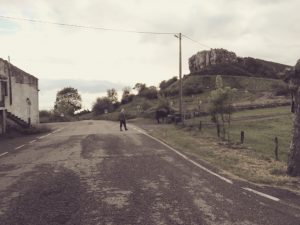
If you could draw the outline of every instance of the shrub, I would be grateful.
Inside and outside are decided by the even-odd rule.
[[[158,94],[157,88],[154,86],[149,86],[151,87],[147,87],[142,90],[144,91],[141,91],[139,95],[148,99],[156,99]]]
[[[159,86],[160,89],[163,90],[170,86],[171,84],[175,83],[178,79],[175,75],[174,77],[166,81],[165,80],[160,83]]]
[[[130,95],[126,95],[122,97],[121,104],[127,104],[133,101],[135,95],[133,94],[128,94]]]
[[[52,113],[51,111],[46,110],[42,110],[40,111],[39,112],[39,117],[51,117]]]
[[[98,97],[92,108],[93,113],[96,115],[100,115],[105,113],[105,109],[106,110],[109,112],[111,112],[114,108],[113,104],[109,98],[107,97],[100,97],[99,99]]]
[[[12,129],[18,132],[19,133],[26,135],[31,135],[35,134],[46,133],[51,131],[53,130],[49,127],[45,125],[40,125],[36,126],[32,126],[27,128],[23,128],[16,126],[12,127],[11,129]]]
[[[290,94],[290,91],[287,84],[283,83],[282,84],[280,83],[275,83],[271,85],[272,90],[275,92],[275,95],[280,96],[282,95],[285,96]]]
[[[199,94],[204,92],[202,87],[196,84],[189,84],[191,85],[184,86],[183,89],[183,95],[188,95]]]

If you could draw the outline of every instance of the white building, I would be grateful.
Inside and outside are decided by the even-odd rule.
[[[6,131],[7,124],[12,125],[16,125],[24,127],[34,125],[39,123],[38,89],[38,79],[35,77],[25,72],[11,64],[7,61],[0,58],[0,134]]]

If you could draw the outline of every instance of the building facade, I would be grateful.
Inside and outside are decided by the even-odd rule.
[[[23,71],[15,66],[11,64],[7,61],[0,58],[0,133],[5,133],[7,124],[12,125],[16,125],[25,127],[28,126],[35,125],[39,123],[39,116],[38,91],[39,93],[38,84],[38,79],[35,77]]]

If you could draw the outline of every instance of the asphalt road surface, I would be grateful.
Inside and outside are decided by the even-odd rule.
[[[83,121],[79,122],[55,124],[55,131],[47,135],[0,143],[0,224],[11,225],[103,225],[127,225],[142,224],[140,225],[169,224],[248,225],[252,224],[271,225],[300,225],[300,207],[299,198],[296,194],[288,200],[279,198],[268,193],[262,193],[236,181],[226,178],[203,167],[197,162],[156,140],[142,133],[138,128],[129,125],[129,131],[120,132],[117,123],[100,121]]]

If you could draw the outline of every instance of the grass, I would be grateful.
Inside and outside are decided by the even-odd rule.
[[[47,133],[52,131],[52,130],[49,126],[45,125],[37,125],[26,128],[23,128],[15,126],[8,127],[7,133],[0,136],[0,139],[12,139],[20,136],[27,135],[33,135]]]
[[[200,119],[193,120],[186,121],[187,126],[176,126],[172,124],[168,124],[158,125],[143,123],[146,130],[154,136],[161,139],[177,149],[207,162],[230,176],[237,178],[245,179],[251,182],[267,185],[276,186],[296,191],[299,191],[300,185],[300,179],[286,176],[287,159],[289,150],[289,145],[291,138],[291,132],[293,115],[288,113],[290,107],[277,107],[279,108],[251,110],[236,113],[235,118],[237,120],[232,123],[231,132],[231,140],[234,142],[239,142],[241,129],[245,131],[245,141],[244,145],[238,144],[231,146],[226,145],[216,137],[216,130],[214,126],[204,126],[201,132],[198,130],[197,123]],[[274,138],[276,135],[279,139],[279,161],[274,160]],[[202,118],[208,121],[208,117]]]

